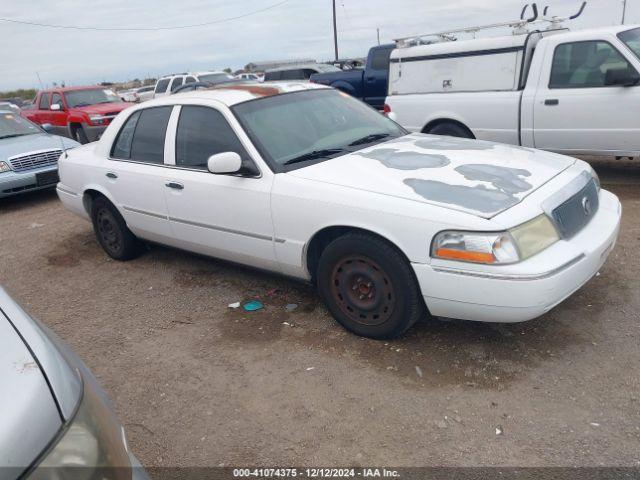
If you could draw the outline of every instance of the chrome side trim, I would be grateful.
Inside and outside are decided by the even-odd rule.
[[[580,254],[580,255],[566,263],[552,270],[536,274],[502,274],[464,270],[447,267],[433,267],[433,270],[440,273],[445,273],[462,275],[480,278],[485,278],[497,280],[505,280],[524,281],[541,280],[553,276],[562,271],[574,265],[586,257],[584,254]]]
[[[262,240],[274,241],[277,243],[283,243],[286,241],[284,239],[276,238],[266,235],[259,234],[241,231],[224,227],[216,226],[208,224],[181,219],[173,217],[168,217],[168,220],[180,223],[193,226],[210,229],[226,233],[234,234]]]
[[[78,193],[74,192],[70,190],[65,189],[65,188],[58,186],[57,189],[58,190],[64,193],[74,196],[78,196]]]
[[[159,214],[138,209],[126,206],[123,206],[123,210],[131,212],[136,213],[166,220],[168,219],[168,217],[164,215]]]
[[[123,210],[140,214],[184,224],[218,231],[238,235],[269,241],[273,241],[277,243],[284,243],[285,239],[278,238],[265,235],[241,231],[213,225],[201,223],[154,213],[126,206],[123,206]]]

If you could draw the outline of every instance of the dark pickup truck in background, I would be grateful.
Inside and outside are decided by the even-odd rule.
[[[382,110],[387,95],[389,72],[389,59],[391,52],[395,47],[393,43],[372,47],[369,51],[366,64],[364,69],[356,69],[334,72],[313,74],[310,78],[311,82],[330,86],[349,94],[367,103],[377,109]]]

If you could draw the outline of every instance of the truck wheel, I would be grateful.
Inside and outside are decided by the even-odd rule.
[[[124,261],[132,259],[139,255],[141,248],[141,243],[128,228],[123,218],[113,204],[103,197],[99,196],[94,199],[92,203],[91,214],[94,231],[98,241],[107,254],[114,259]]]
[[[437,125],[428,130],[426,133],[437,135],[441,135],[448,136],[464,138],[474,138],[472,133],[466,128],[458,124],[450,122],[445,122]]]
[[[81,144],[84,144],[89,143],[86,135],[81,125],[76,125],[78,126],[72,127],[72,133],[74,140],[75,140]]]
[[[425,314],[425,307],[422,295],[412,270],[405,258],[392,246],[383,240],[370,235],[359,233],[351,233],[335,239],[322,251],[317,274],[317,279],[319,292],[329,310],[335,319],[348,330],[358,335],[378,339],[386,339],[400,336]]]

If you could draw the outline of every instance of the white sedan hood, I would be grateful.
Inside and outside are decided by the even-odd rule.
[[[339,185],[441,206],[473,214],[483,218],[490,218],[517,204],[529,194],[576,162],[573,158],[532,149],[489,142],[421,134],[411,134],[352,153],[289,172],[292,176]]]

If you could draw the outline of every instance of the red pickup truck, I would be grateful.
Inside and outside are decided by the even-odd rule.
[[[91,86],[87,87],[67,87],[39,91],[32,107],[21,111],[22,116],[40,125],[49,124],[52,133],[69,137],[83,144],[98,140],[108,125],[118,113],[133,104],[124,101],[110,89],[98,86]]]

